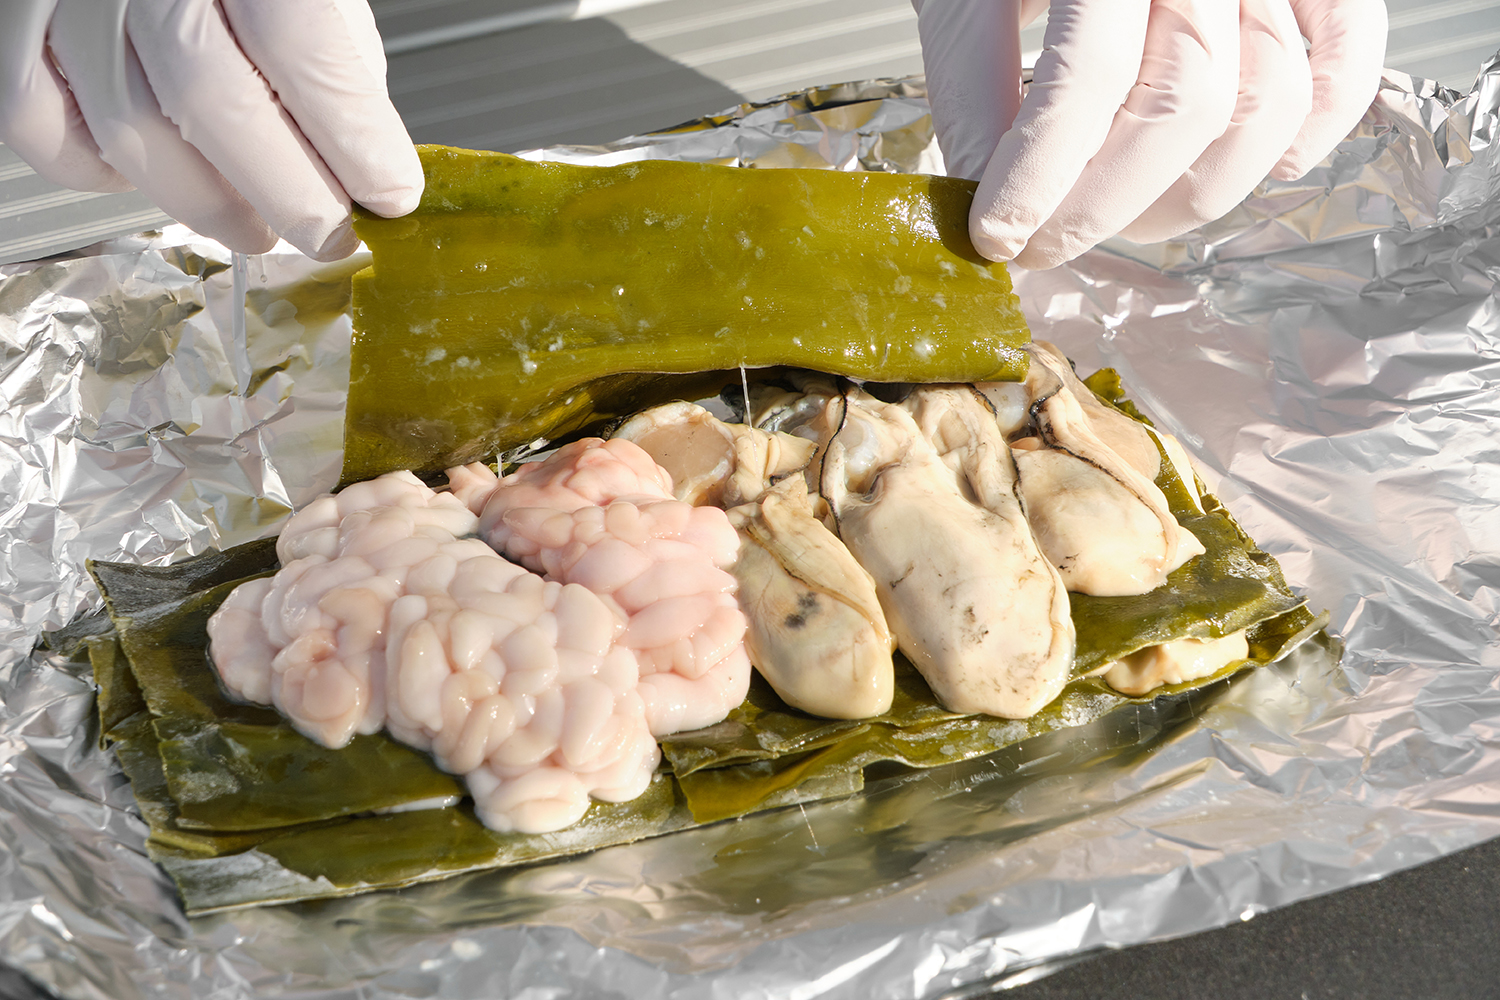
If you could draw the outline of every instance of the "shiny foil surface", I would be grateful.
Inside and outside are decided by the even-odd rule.
[[[132,998],[841,997],[958,997],[1036,975],[1082,951],[1191,933],[1377,877],[1500,835],[1500,515],[1500,61],[1491,61],[1467,96],[1393,74],[1360,129],[1305,180],[1261,187],[1236,212],[1178,242],[1145,248],[1117,241],[1055,271],[1017,275],[1034,336],[1058,342],[1086,371],[1113,364],[1150,414],[1182,440],[1212,486],[1348,646],[1341,661],[1317,646],[1184,701],[1104,717],[1075,733],[922,775],[874,780],[863,797],[765,814],[553,863],[338,900],[185,919],[167,878],[144,856],[145,829],[111,754],[98,750],[88,667],[32,648],[40,634],[98,606],[82,566],[86,557],[157,562],[275,532],[282,518],[336,481],[347,376],[348,276],[362,261],[323,266],[286,251],[248,261],[245,335],[234,330],[234,274],[224,250],[177,228],[44,263],[0,267],[0,657],[0,958],[67,998]],[[591,162],[669,156],[763,167],[940,170],[919,79],[832,87],[602,149],[552,149],[531,155]]]

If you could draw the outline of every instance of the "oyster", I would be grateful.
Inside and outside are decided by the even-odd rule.
[[[671,475],[674,498],[699,506],[708,505],[726,508],[755,499],[773,482],[804,468],[813,456],[815,444],[803,439],[720,420],[703,407],[691,402],[674,402],[646,410],[623,423],[612,436],[636,443]]]
[[[1241,631],[1216,639],[1202,639],[1186,638],[1147,647],[1113,662],[1099,671],[1108,685],[1124,694],[1134,696],[1144,695],[1166,684],[1177,684],[1210,676],[1231,663],[1248,658],[1249,650],[1246,633]]]
[[[765,492],[757,501],[733,507],[728,515],[741,536],[740,557],[733,570],[740,586],[740,600],[750,622],[746,642],[754,664],[786,703],[821,717],[851,719],[881,715],[891,708],[894,690],[892,652],[895,646],[877,595],[874,580],[843,544],[816,517],[803,479],[791,478]]]
[[[929,683],[940,702],[950,711],[1026,719],[1056,697],[1068,679],[1075,642],[1067,595],[1059,574],[1040,553],[1017,494],[1015,467],[992,410],[970,386],[920,386],[901,404],[886,404],[858,388],[826,403],[822,426],[837,428],[828,441],[821,469],[821,486],[843,542],[875,579],[877,593],[899,645]]]
[[[1160,470],[1163,450],[1149,428],[1100,402],[1073,372],[1067,360],[1051,346],[1039,342],[1028,349],[1034,359],[1025,384],[1031,398],[1030,413],[1037,434],[1012,442],[1022,493],[1039,545],[1071,591],[1096,596],[1144,595],[1162,584],[1170,572],[1205,550],[1196,537],[1178,524],[1163,493],[1153,481]],[[1180,474],[1188,459],[1174,440],[1167,452]],[[987,397],[993,398],[998,389],[985,386]]]

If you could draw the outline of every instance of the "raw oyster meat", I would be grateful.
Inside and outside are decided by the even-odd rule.
[[[1205,550],[1193,534],[1180,526],[1154,480],[1160,470],[1162,453],[1157,437],[1141,423],[1103,404],[1074,374],[1067,360],[1051,346],[1038,342],[1029,348],[1033,361],[1026,383],[1035,434],[1012,442],[1023,498],[1040,547],[1071,591],[1097,596],[1144,595],[1164,583],[1168,573]],[[1181,455],[1180,473],[1186,465],[1186,457],[1174,440],[1169,455]],[[993,399],[1002,389],[985,386],[986,395]]]
[[[1231,663],[1248,658],[1249,650],[1245,632],[1241,631],[1216,639],[1201,639],[1187,638],[1147,647],[1110,664],[1100,671],[1106,683],[1123,694],[1135,696],[1145,695],[1164,685],[1177,684],[1210,676]]]
[[[827,402],[821,424],[832,432],[823,457],[820,482],[841,538],[876,581],[877,594],[901,650],[913,661],[945,708],[958,712],[980,712],[1007,718],[1027,718],[1057,696],[1068,679],[1075,640],[1066,591],[1056,569],[1040,554],[1017,492],[1015,467],[990,406],[969,386],[920,386],[901,404],[886,404],[858,388]]]

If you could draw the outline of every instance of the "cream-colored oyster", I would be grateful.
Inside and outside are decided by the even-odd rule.
[[[758,500],[732,508],[728,516],[741,535],[740,556],[733,569],[739,584],[740,601],[750,623],[745,641],[753,663],[786,703],[821,717],[853,719],[880,715],[890,710],[894,688],[892,653],[895,646],[871,578],[840,541],[815,516],[803,479],[792,477],[764,492]]]
[[[1147,647],[1110,664],[1100,671],[1106,683],[1123,694],[1134,696],[1144,695],[1167,684],[1177,684],[1210,676],[1232,663],[1249,656],[1246,632],[1240,631],[1220,638],[1203,640],[1187,638]]]
[[[1097,596],[1124,596],[1148,593],[1165,582],[1167,574],[1205,550],[1194,535],[1179,525],[1155,479],[1159,471],[1162,452],[1153,433],[1140,423],[1103,404],[1076,376],[1065,358],[1048,344],[1036,343],[1029,347],[1033,362],[1025,384],[1032,400],[1030,410],[1036,434],[1014,443],[1022,496],[1040,546],[1071,591]],[[1168,456],[1188,461],[1174,440]]]
[[[875,580],[877,593],[899,646],[928,680],[940,702],[952,711],[1027,718],[1058,695],[1067,680],[1075,643],[1066,592],[1058,573],[1039,552],[1017,495],[1014,465],[990,408],[970,386],[921,386],[902,404],[885,404],[857,388],[827,403],[821,426],[834,429],[823,457],[821,483],[842,540]]]

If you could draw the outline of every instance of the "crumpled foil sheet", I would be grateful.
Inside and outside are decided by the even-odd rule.
[[[359,261],[328,267],[279,251],[249,264],[248,353],[233,334],[231,275],[223,249],[178,230],[102,245],[68,259],[0,268],[0,698],[0,958],[65,997],[610,997],[959,997],[1030,977],[1083,951],[1191,933],[1398,870],[1500,834],[1500,515],[1500,58],[1465,96],[1392,74],[1359,131],[1305,181],[1264,185],[1233,214],[1179,242],[1146,248],[1116,242],[1052,272],[1019,274],[1018,289],[1037,336],[1059,342],[1085,369],[1111,363],[1150,412],[1183,441],[1227,504],[1348,643],[1342,663],[1313,652],[1244,676],[1176,713],[1145,711],[1070,742],[1023,747],[1002,768],[987,760],[879,785],[861,798],[762,815],[556,863],[348,899],[187,919],[142,847],[145,831],[110,756],[96,749],[87,669],[31,649],[37,634],[95,606],[82,566],[85,557],[162,561],[274,531],[286,512],[336,481],[348,337],[347,276]],[[535,155],[591,162],[669,156],[750,165],[939,170],[919,79],[832,87],[601,149],[553,149]]]

